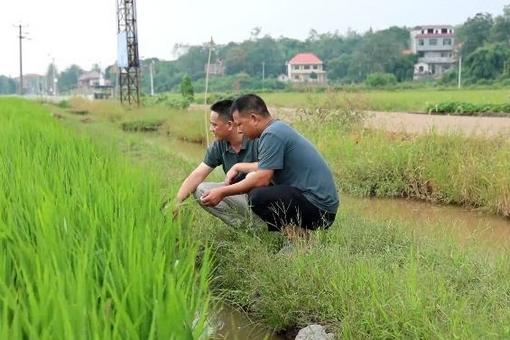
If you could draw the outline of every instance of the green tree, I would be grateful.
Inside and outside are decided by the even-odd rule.
[[[190,101],[193,101],[194,97],[194,91],[191,77],[187,75],[185,75],[182,79],[180,87],[182,97]]]
[[[496,43],[501,42],[510,43],[510,5],[506,5],[503,10],[503,15],[497,16],[494,20],[494,24],[491,30],[490,35],[490,41]]]
[[[489,44],[476,50],[468,56],[464,64],[467,72],[467,76],[473,80],[488,79],[495,79],[504,75],[506,66],[510,63],[510,48],[505,43],[500,43],[498,44]]]
[[[386,66],[386,71],[394,75],[399,82],[407,81],[413,79],[414,71],[414,66],[416,63],[418,58],[417,55],[401,55],[401,56],[394,58],[391,63]]]
[[[394,85],[397,83],[397,79],[394,74],[386,73],[375,73],[368,75],[365,81],[366,84],[371,87],[382,87],[390,85]]]
[[[229,49],[227,53],[225,58],[226,72],[228,74],[237,74],[242,72],[246,72],[248,67],[247,64],[247,59],[248,55],[246,50],[239,46],[234,47]]]
[[[58,71],[55,64],[54,63],[50,63],[47,69],[46,76],[46,80],[48,92],[49,94],[54,95],[56,94],[57,87],[57,83]]]
[[[69,91],[69,90],[77,88],[78,83],[78,79],[84,72],[79,66],[75,65],[71,65],[70,67],[61,72],[58,83],[58,88],[60,92]]]
[[[14,94],[16,93],[17,85],[16,81],[14,79],[1,75],[0,76],[0,94]]]
[[[493,26],[493,19],[491,14],[487,13],[477,13],[474,18],[469,18],[457,31],[457,35],[462,45],[461,49],[461,53],[463,56],[467,56],[473,52],[478,48],[483,46],[488,40]]]
[[[346,79],[348,75],[350,66],[352,62],[352,56],[348,54],[344,54],[340,56],[331,60],[327,64],[328,78],[332,80],[339,80]]]
[[[209,51],[209,47],[208,43],[200,46],[191,46],[187,52],[187,53],[178,58],[175,64],[181,72],[189,75],[192,79],[196,79],[205,77],[205,65],[207,64]]]

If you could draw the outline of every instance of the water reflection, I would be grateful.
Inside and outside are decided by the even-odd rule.
[[[250,320],[246,314],[226,305],[225,304],[217,315],[217,319],[221,320],[217,325],[217,331],[214,339],[243,340],[257,340],[261,339],[272,340],[282,340],[283,338],[278,336],[262,325],[257,324]]]
[[[409,225],[436,234],[454,235],[462,244],[473,240],[484,245],[510,248],[510,219],[485,213],[480,211],[450,206],[441,206],[430,203],[403,199],[363,199],[350,197],[343,195],[342,209],[379,221],[384,220],[391,220]]]

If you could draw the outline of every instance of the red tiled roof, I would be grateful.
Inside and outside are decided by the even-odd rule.
[[[296,55],[289,61],[289,64],[322,64],[322,62],[315,54],[311,53],[300,53]]]

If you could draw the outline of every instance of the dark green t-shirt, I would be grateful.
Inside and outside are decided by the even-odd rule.
[[[258,169],[274,170],[273,181],[274,185],[287,185],[292,186],[302,191],[304,196],[314,205],[323,210],[335,214],[339,205],[339,199],[332,173],[324,159],[317,150],[309,141],[288,125],[280,121],[273,121],[261,134],[259,142],[259,158]]]
[[[221,140],[215,140],[208,148],[203,162],[207,165],[212,168],[222,165],[224,171],[226,174],[235,163],[250,163],[258,161],[258,139],[252,140],[244,137],[242,143],[239,153],[236,153],[227,141]]]

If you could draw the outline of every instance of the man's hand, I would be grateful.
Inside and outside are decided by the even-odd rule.
[[[183,203],[176,203],[173,208],[172,210],[172,214],[173,220],[177,220],[179,217],[180,211],[182,204]]]
[[[211,206],[213,207],[219,204],[225,196],[223,192],[222,188],[214,188],[209,191],[205,192],[200,198],[201,203],[206,206]]]
[[[235,165],[231,167],[231,168],[226,174],[225,181],[224,179],[224,184],[227,185],[233,184],[233,182],[235,178],[239,173],[240,172],[236,169],[236,165]]]

